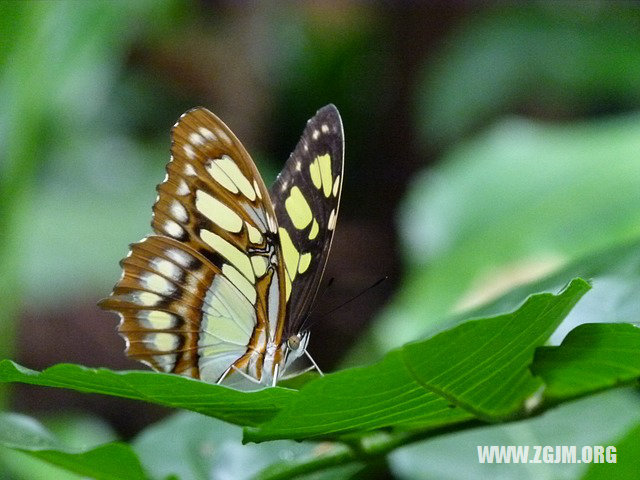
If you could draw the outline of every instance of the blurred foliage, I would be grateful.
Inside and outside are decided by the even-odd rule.
[[[488,8],[457,26],[425,66],[416,109],[416,121],[423,143],[451,143],[470,130],[508,111],[529,111],[551,117],[568,118],[636,109],[640,101],[640,84],[636,81],[640,74],[640,11],[629,2],[588,2],[583,4],[540,2],[536,4]]]
[[[144,33],[144,27],[155,17],[171,14],[168,2],[4,2],[0,8],[20,20],[4,26],[3,36],[12,38],[3,70],[0,86],[1,97],[8,100],[1,114],[0,137],[8,148],[3,166],[2,198],[12,200],[3,202],[4,218],[9,218],[12,210],[18,211],[11,225],[3,226],[3,231],[12,231],[1,251],[12,262],[2,262],[2,268],[11,268],[13,280],[9,283],[23,286],[28,301],[47,302],[79,291],[79,286],[86,291],[105,284],[106,276],[118,270],[108,258],[117,257],[122,250],[119,242],[104,236],[125,230],[130,237],[142,236],[148,223],[148,214],[130,211],[129,204],[149,204],[144,198],[152,197],[155,180],[144,181],[147,176],[137,158],[162,157],[162,151],[131,138],[118,124],[117,107],[113,105],[114,85],[121,72],[129,42]],[[54,283],[43,271],[56,273]],[[109,203],[112,207],[110,214],[103,207]]]
[[[0,246],[0,288],[3,293],[0,302],[0,309],[6,316],[0,324],[0,351],[5,356],[11,354],[14,335],[14,320],[23,288],[33,278],[42,278],[41,269],[36,275],[24,268],[29,256],[23,245],[31,238],[43,240],[42,230],[31,230],[31,211],[40,204],[34,201],[36,181],[51,167],[51,158],[56,145],[66,144],[66,134],[72,131],[71,138],[83,138],[87,130],[79,127],[93,124],[92,120],[99,113],[92,108],[99,106],[108,82],[101,82],[117,66],[117,56],[112,56],[113,50],[125,42],[126,36],[114,36],[113,26],[120,21],[131,21],[129,15],[144,7],[142,1],[130,10],[110,7],[104,3],[56,2],[47,3],[3,2],[0,6],[0,38],[10,39],[2,50],[0,80],[0,96],[3,100],[3,108],[0,112],[0,140],[4,148],[0,166],[0,231],[4,232]],[[57,221],[46,231],[59,232],[64,222],[64,211],[58,210],[53,216]],[[42,251],[42,246],[47,244],[48,238],[31,251]],[[40,292],[50,290],[40,283]],[[55,124],[56,132],[49,130]],[[77,95],[80,88],[84,94]],[[93,100],[88,102],[85,95]]]
[[[39,454],[44,459],[56,458],[57,453],[47,456],[46,450],[67,449],[71,452],[93,448],[114,440],[116,435],[109,427],[98,419],[81,414],[73,414],[65,412],[57,416],[46,418],[42,424],[29,417],[15,414],[0,414],[0,435],[3,445],[11,445],[14,449],[0,447],[0,461],[3,466],[5,476],[0,478],[12,478],[28,480],[44,480],[48,479],[71,480],[84,478],[64,468],[65,462],[46,463],[38,459]],[[31,456],[20,449],[31,450],[35,448],[35,455]]]
[[[372,5],[346,1],[325,6],[275,4],[246,7],[231,2],[66,0],[54,2],[0,2],[0,144],[0,312],[0,357],[12,356],[17,316],[24,305],[39,312],[108,290],[120,272],[116,261],[126,253],[126,245],[149,232],[149,213],[168,153],[168,128],[183,110],[198,104],[217,107],[234,129],[257,125],[245,136],[267,180],[274,177],[310,112],[330,101],[339,105],[347,126],[347,183],[342,213],[355,212],[359,219],[389,216],[403,170],[413,179],[397,212],[398,247],[404,268],[395,297],[361,339],[349,363],[365,363],[381,357],[389,349],[474,316],[497,315],[516,308],[531,292],[554,291],[577,275],[594,284],[551,340],[557,345],[568,331],[582,322],[638,321],[640,277],[639,159],[640,117],[640,9],[626,2],[537,3],[453,9],[436,38],[406,37],[414,32],[399,13],[403,8],[419,22],[447,17],[425,6]],[[392,453],[389,466],[397,478],[457,478],[478,476],[474,447],[479,444],[619,444],[637,453],[637,390],[617,390],[572,403],[534,419],[434,439]],[[265,466],[268,458],[286,459],[310,447],[285,443],[248,450],[238,444],[239,430],[184,414],[143,432],[133,444],[137,453],[157,467],[157,476],[167,475],[185,457],[170,457],[168,445],[154,452],[154,442],[169,432],[192,432],[179,452],[197,452],[176,471],[186,478],[206,478],[211,472],[236,474],[243,461]],[[21,454],[1,450],[0,479],[72,478]],[[46,424],[55,437],[66,429],[87,448],[115,439],[98,425],[61,417]],[[529,478],[544,475],[560,478],[597,477],[603,470],[574,465],[527,466]],[[397,155],[395,124],[422,150],[417,160]],[[396,57],[424,51],[415,72],[399,70]],[[396,105],[410,106],[407,125],[388,113]],[[506,478],[522,476],[522,468],[492,469]],[[398,98],[400,80],[411,86],[409,99]],[[438,163],[427,171],[408,172],[435,159]],[[208,448],[224,436],[223,454]],[[380,187],[376,175],[389,181]]]
[[[542,416],[506,425],[497,425],[473,431],[461,432],[430,439],[394,452],[390,457],[391,467],[399,478],[418,480],[436,478],[444,480],[452,480],[462,478],[498,478],[502,479],[521,478],[533,479],[538,478],[571,479],[581,478],[589,466],[584,464],[489,464],[479,465],[477,459],[477,445],[588,445],[612,445],[623,447],[618,441],[640,421],[640,401],[636,387],[604,393],[567,404]],[[619,455],[619,464],[608,466],[601,464],[592,466],[596,470],[611,467],[617,471],[623,461]],[[627,451],[632,458],[636,455],[638,446],[636,440]],[[615,475],[609,478],[634,478]]]
[[[275,461],[285,461],[309,454],[311,447],[307,444],[290,441],[278,441],[257,445],[243,446],[241,442],[242,435],[241,428],[188,412],[182,412],[148,429],[133,441],[133,447],[145,465],[149,465],[149,472],[157,478],[164,478],[170,474],[175,474],[182,479],[211,478],[248,479]],[[177,442],[172,432],[186,432]]]
[[[640,186],[640,171],[637,153],[640,149],[640,118],[633,116],[585,124],[566,126],[535,125],[523,120],[506,121],[474,141],[460,146],[447,155],[443,164],[416,179],[401,210],[401,230],[407,261],[407,272],[397,296],[382,315],[373,331],[378,353],[412,340],[419,333],[442,323],[448,315],[481,305],[517,285],[539,278],[588,253],[638,237],[640,233],[640,209],[636,208]],[[573,274],[590,277],[586,268]]]

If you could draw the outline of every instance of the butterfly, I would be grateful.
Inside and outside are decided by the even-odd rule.
[[[153,208],[152,234],[131,245],[129,253],[120,263],[124,271],[109,297],[98,302],[101,308],[119,313],[118,330],[126,344],[126,354],[158,371],[184,375],[212,383],[221,383],[232,377],[243,377],[263,386],[273,386],[295,360],[306,354],[317,369],[306,349],[309,339],[307,321],[321,282],[335,230],[342,187],[344,162],[344,139],[342,122],[336,106],[328,105],[319,110],[307,123],[300,140],[269,191],[249,154],[229,128],[211,112],[201,107],[187,111],[172,128],[171,156]]]

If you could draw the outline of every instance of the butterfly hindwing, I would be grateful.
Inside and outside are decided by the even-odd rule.
[[[327,260],[336,224],[343,180],[344,152],[343,127],[340,116],[335,106],[327,105],[321,109],[308,121],[301,138],[270,191],[279,228],[280,241],[287,272],[287,307],[288,319],[283,337],[298,333],[315,298]]]
[[[248,368],[250,357],[267,330],[275,331],[279,309],[280,291],[285,269],[278,265],[277,223],[267,189],[248,153],[225,124],[205,108],[197,108],[185,113],[172,129],[172,158],[168,165],[165,181],[158,186],[158,197],[154,206],[152,228],[157,233],[132,246],[130,254],[123,261],[123,277],[116,285],[111,296],[101,302],[101,307],[119,312],[121,319],[119,330],[126,341],[128,355],[162,371],[180,373],[214,382],[234,363],[240,368]],[[254,368],[252,374],[260,378],[260,372]]]

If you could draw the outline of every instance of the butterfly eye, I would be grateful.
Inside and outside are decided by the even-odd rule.
[[[301,343],[301,339],[299,335],[293,335],[289,337],[287,341],[287,345],[290,349],[295,351],[299,348]]]

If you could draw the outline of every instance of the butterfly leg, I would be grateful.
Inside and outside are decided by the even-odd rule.
[[[222,383],[226,378],[232,370],[240,374],[247,379],[256,384],[260,384],[262,383],[258,380],[239,369],[234,365],[231,365],[221,376],[219,380],[215,384],[221,385]]]
[[[295,372],[287,375],[285,375],[279,380],[288,380],[295,377],[303,374],[309,371],[316,369],[316,366],[312,365],[300,371]]]
[[[232,369],[233,367],[233,365],[232,365],[228,368],[227,368],[216,383],[216,384],[221,385],[224,380],[228,375]]]
[[[247,379],[256,384],[261,384],[261,382],[255,378],[251,376],[239,369],[234,365],[233,365],[229,368],[233,369],[236,372],[240,374]]]
[[[307,350],[304,350],[305,355],[306,355],[313,365],[312,367],[304,371],[308,371],[314,368],[316,369],[321,376],[324,376],[323,372],[321,370],[318,366],[317,364],[308,352]]]

